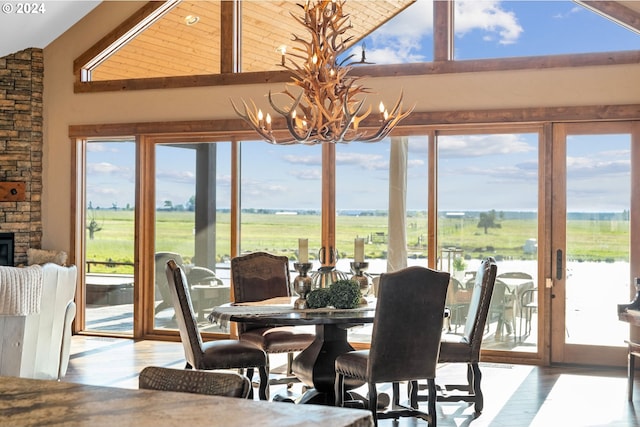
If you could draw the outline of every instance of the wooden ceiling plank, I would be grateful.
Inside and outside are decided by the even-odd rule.
[[[124,65],[131,69],[126,73],[137,78],[141,75],[158,76],[185,75],[190,69],[192,73],[202,74],[216,68],[210,65],[212,61],[218,61],[211,52],[216,52],[218,44],[217,40],[212,40],[211,33],[219,33],[219,2],[182,2],[160,20],[153,24],[106,61],[104,65],[113,68]],[[190,13],[198,14],[201,18],[197,25],[187,26],[183,18]],[[142,64],[157,63],[158,60],[165,62],[152,68],[142,68]],[[96,79],[100,76],[108,79],[109,73],[94,73]],[[191,64],[191,67],[179,67],[173,64]],[[157,60],[142,60],[146,55]],[[139,63],[139,71],[135,70]]]
[[[141,45],[132,48],[114,58],[106,64],[118,62],[128,62],[133,65],[137,62],[143,63],[144,61],[151,62],[165,62],[164,66],[170,66],[173,64],[167,64],[166,61],[172,61],[181,60],[181,62],[189,64],[210,63],[212,59],[218,56],[212,52],[208,54],[199,53],[187,51],[178,51],[174,49],[156,49],[156,54],[152,57],[145,55],[145,45]]]
[[[151,74],[154,76],[170,76],[167,70],[178,75],[199,74],[205,74],[201,70],[209,71],[217,69],[217,63],[212,63],[208,64],[204,63],[197,64],[197,67],[187,61],[176,61],[170,57],[164,58],[156,58],[152,59],[146,58],[140,60],[136,62],[137,68],[151,70],[156,70]],[[136,58],[124,58],[120,61],[114,61],[109,64],[113,67],[122,68],[129,70],[129,66]],[[130,71],[128,74],[133,75]],[[171,64],[170,68],[167,64]]]
[[[95,70],[92,77],[96,79],[122,79],[122,67],[126,67],[127,76],[135,78],[166,76],[183,76],[186,69],[193,69],[193,75],[200,75],[210,72],[210,62],[215,61],[218,68],[220,59],[220,35],[223,28],[220,21],[221,1],[183,1],[101,64],[104,70]],[[302,10],[294,1],[270,1],[256,2],[242,2],[243,28],[241,52],[243,72],[280,70],[280,53],[275,49],[283,44],[292,47],[292,34],[306,37],[305,31],[291,17],[291,12],[296,16],[302,15]],[[412,4],[416,0],[368,1],[353,0],[346,3],[345,9],[350,16],[353,27],[344,38],[353,35],[352,45],[358,43],[364,36]],[[190,14],[198,16],[200,21],[192,26],[186,26],[185,17]]]
[[[80,69],[84,67],[98,57],[104,54],[108,54],[113,50],[120,47],[115,44],[129,32],[144,21],[151,19],[162,12],[166,7],[166,2],[156,2],[150,1],[130,17],[77,58],[74,62],[74,73],[79,73]]]

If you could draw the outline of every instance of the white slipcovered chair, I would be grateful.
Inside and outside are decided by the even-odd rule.
[[[61,379],[66,373],[68,367],[71,335],[71,324],[75,316],[75,305],[74,300],[77,277],[77,266],[64,267],[53,263],[34,265],[23,268],[17,267],[0,267],[0,375],[44,379]]]

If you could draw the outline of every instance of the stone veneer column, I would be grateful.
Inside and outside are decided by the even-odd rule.
[[[28,248],[40,248],[42,235],[41,206],[42,180],[43,118],[43,78],[44,70],[42,49],[31,48],[0,58],[0,181],[25,182],[25,200],[20,202],[0,200],[0,232],[15,232],[14,261],[16,265],[25,264],[27,259],[26,253]]]

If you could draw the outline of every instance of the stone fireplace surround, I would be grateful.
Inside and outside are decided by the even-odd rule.
[[[43,117],[43,84],[44,66],[42,49],[31,48],[0,58],[0,182],[17,182],[24,183],[25,193],[24,200],[17,201],[0,198],[0,233],[14,233],[14,265],[23,265],[27,263],[27,248],[41,248],[42,232],[41,207],[42,181]]]

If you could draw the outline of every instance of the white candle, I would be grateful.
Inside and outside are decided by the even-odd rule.
[[[364,262],[364,238],[356,238],[355,240],[354,257],[354,261],[357,262]]]
[[[300,238],[299,241],[299,262],[302,263],[308,263],[308,239],[304,239]]]

